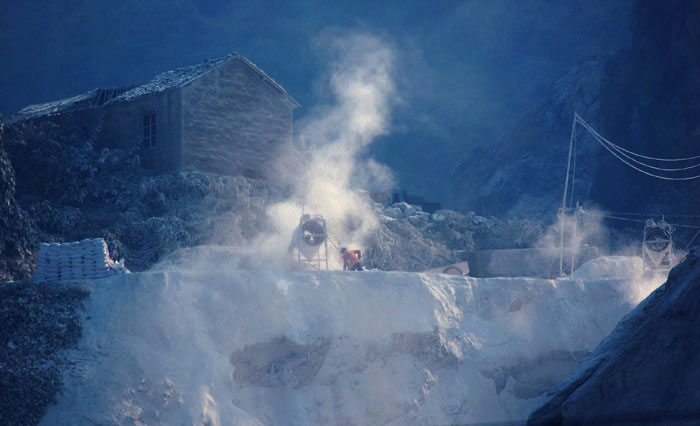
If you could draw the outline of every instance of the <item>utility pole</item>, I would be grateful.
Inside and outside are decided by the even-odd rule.
[[[573,218],[571,244],[571,279],[574,280],[575,268],[575,254],[577,243],[577,225],[579,217],[582,212],[581,208],[577,200],[576,209]]]
[[[563,269],[564,247],[564,218],[566,215],[566,202],[570,171],[571,162],[573,151],[573,144],[575,136],[575,131],[578,115],[575,111],[572,125],[567,166],[564,190],[562,200],[562,205],[559,216],[560,224],[560,276],[564,276]]]

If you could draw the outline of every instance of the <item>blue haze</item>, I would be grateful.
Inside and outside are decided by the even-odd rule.
[[[146,80],[155,74],[235,51],[247,56],[281,84],[303,105],[295,114],[299,119],[326,96],[320,84],[327,60],[318,47],[329,33],[344,31],[368,32],[382,37],[397,51],[397,80],[401,102],[393,117],[393,132],[372,145],[367,154],[395,169],[400,187],[450,206],[451,202],[449,175],[471,145],[493,143],[517,118],[546,96],[547,88],[552,81],[589,56],[610,53],[625,45],[629,37],[627,19],[632,0],[537,0],[454,1],[330,2],[315,0],[286,1],[174,0],[140,1],[69,0],[6,2],[0,15],[0,46],[4,58],[0,73],[0,111],[8,115],[27,105],[79,94],[96,87],[109,87]]]

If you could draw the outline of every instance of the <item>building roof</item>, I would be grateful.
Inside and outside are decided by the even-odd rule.
[[[236,53],[232,53],[216,59],[205,59],[201,64],[180,68],[162,73],[143,83],[113,88],[97,88],[83,94],[51,102],[27,106],[8,118],[9,123],[70,110],[80,110],[114,103],[127,102],[149,95],[184,86],[205,74],[232,60],[238,60],[246,65],[272,87],[283,95],[295,108],[301,105],[288,94],[284,88],[276,82],[253,63],[243,56]]]

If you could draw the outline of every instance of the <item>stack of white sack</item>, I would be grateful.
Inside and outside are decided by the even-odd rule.
[[[106,242],[101,238],[94,239],[86,239],[78,242],[41,244],[38,257],[37,266],[32,277],[33,281],[51,281],[93,279],[103,278],[117,274],[129,272],[120,262],[114,262],[109,256]]]

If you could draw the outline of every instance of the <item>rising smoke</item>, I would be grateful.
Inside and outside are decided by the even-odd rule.
[[[393,77],[395,54],[387,41],[378,36],[365,34],[354,34],[320,39],[317,43],[320,49],[332,58],[327,77],[318,88],[331,94],[328,102],[313,109],[307,117],[296,125],[296,144],[300,151],[300,161],[291,161],[287,158],[280,159],[280,169],[278,173],[286,183],[292,185],[292,195],[288,200],[271,206],[268,211],[278,232],[266,235],[257,242],[259,247],[265,254],[280,255],[285,253],[294,229],[298,224],[302,212],[321,215],[327,220],[329,235],[335,244],[360,249],[365,239],[379,224],[373,213],[367,191],[390,190],[394,182],[392,172],[386,167],[370,159],[362,159],[367,147],[380,136],[387,134],[390,128],[391,110],[396,101],[396,92]],[[340,264],[337,258],[333,262],[336,268]]]

